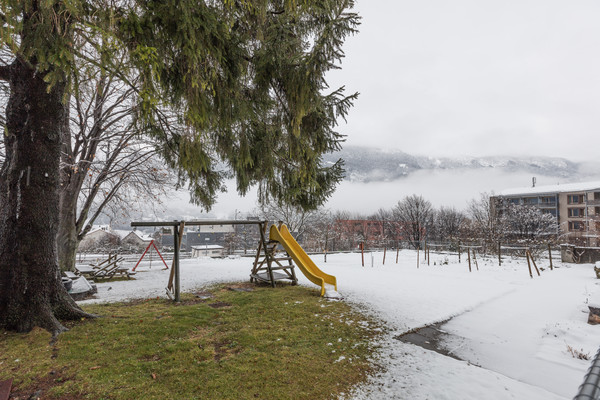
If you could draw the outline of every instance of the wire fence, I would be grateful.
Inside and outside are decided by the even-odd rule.
[[[425,251],[432,254],[438,254],[450,256],[453,255],[459,257],[475,252],[478,257],[487,258],[496,258],[501,265],[502,260],[527,258],[527,252],[536,259],[544,259],[559,260],[561,257],[561,248],[553,243],[490,242],[482,241],[457,241],[422,241],[418,242],[400,241],[384,246],[372,246],[367,251],[382,251],[386,249],[390,251],[409,249]]]
[[[583,384],[579,387],[578,394],[574,398],[574,400],[600,400],[600,348],[594,358],[590,367],[587,372]]]

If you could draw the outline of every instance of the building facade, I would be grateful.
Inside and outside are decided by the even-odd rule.
[[[192,257],[210,257],[217,258],[224,257],[225,253],[224,247],[219,245],[196,245],[191,247],[192,251]]]
[[[555,217],[559,228],[558,234],[563,241],[583,246],[600,247],[600,181],[547,186],[504,190],[498,195],[493,197],[492,205],[495,213],[501,213],[503,204],[508,203],[534,206],[544,213],[548,213]]]

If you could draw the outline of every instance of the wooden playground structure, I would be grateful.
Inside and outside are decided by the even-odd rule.
[[[110,279],[114,277],[127,277],[128,280],[137,272],[131,271],[126,267],[121,266],[121,262],[123,261],[123,257],[121,257],[116,254],[109,254],[107,258],[98,262],[89,264],[89,267],[76,266],[75,269],[79,274],[91,279]]]
[[[167,295],[176,302],[180,302],[180,265],[179,261],[180,249],[185,227],[190,226],[235,225],[257,225],[260,236],[257,250],[250,276],[251,282],[265,282],[274,287],[277,280],[289,280],[294,284],[298,283],[291,255],[284,250],[282,255],[278,248],[279,241],[269,240],[267,235],[268,221],[228,220],[200,220],[202,221],[142,222],[132,222],[131,227],[169,227],[173,228],[174,251],[173,262],[166,290]]]

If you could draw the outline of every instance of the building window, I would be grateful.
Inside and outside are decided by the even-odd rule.
[[[512,198],[508,200],[511,201],[509,202],[516,205],[520,204],[520,199],[516,198]]]
[[[534,197],[530,198],[524,198],[524,204],[529,205],[533,205],[538,204],[538,199],[537,197]]]
[[[568,217],[571,218],[579,218],[584,217],[585,213],[584,209],[582,208],[569,208],[568,211]]]
[[[598,216],[600,215],[600,207],[595,207],[595,215]]]
[[[541,197],[541,204],[546,205],[554,205],[556,204],[556,200],[555,197],[543,196],[545,197]]]
[[[568,195],[567,198],[567,203],[570,204],[582,204],[584,201],[584,195]]]
[[[555,218],[557,215],[557,210],[555,209],[541,209],[542,213],[546,214],[550,214],[554,216]]]
[[[569,231],[580,231],[584,229],[584,225],[582,222],[576,221],[569,221],[568,223]]]

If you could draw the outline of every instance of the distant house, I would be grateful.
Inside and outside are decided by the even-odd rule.
[[[231,225],[201,225],[203,226],[198,226],[193,230],[188,230],[187,232],[185,244],[188,252],[195,246],[216,245],[221,245],[225,244],[227,236],[235,234],[235,226]]]
[[[151,236],[146,235],[139,231],[135,230],[128,233],[121,241],[121,245],[126,248],[133,249],[141,250],[142,251],[146,249],[152,240],[153,240]]]
[[[204,256],[213,257],[224,257],[224,247],[219,245],[197,245],[192,247],[192,257],[206,257]]]
[[[182,251],[192,251],[192,246],[207,245],[225,245],[228,236],[235,235],[236,231],[235,226],[231,225],[223,225],[218,224],[214,225],[193,226],[193,230],[185,228],[181,247]],[[161,237],[162,247],[173,248],[173,234],[170,232],[162,232]]]
[[[111,230],[110,226],[106,225],[99,225],[97,226],[93,226],[91,230],[87,233],[80,243],[78,249],[80,251],[91,251],[105,249],[119,246],[120,241],[120,237]]]

